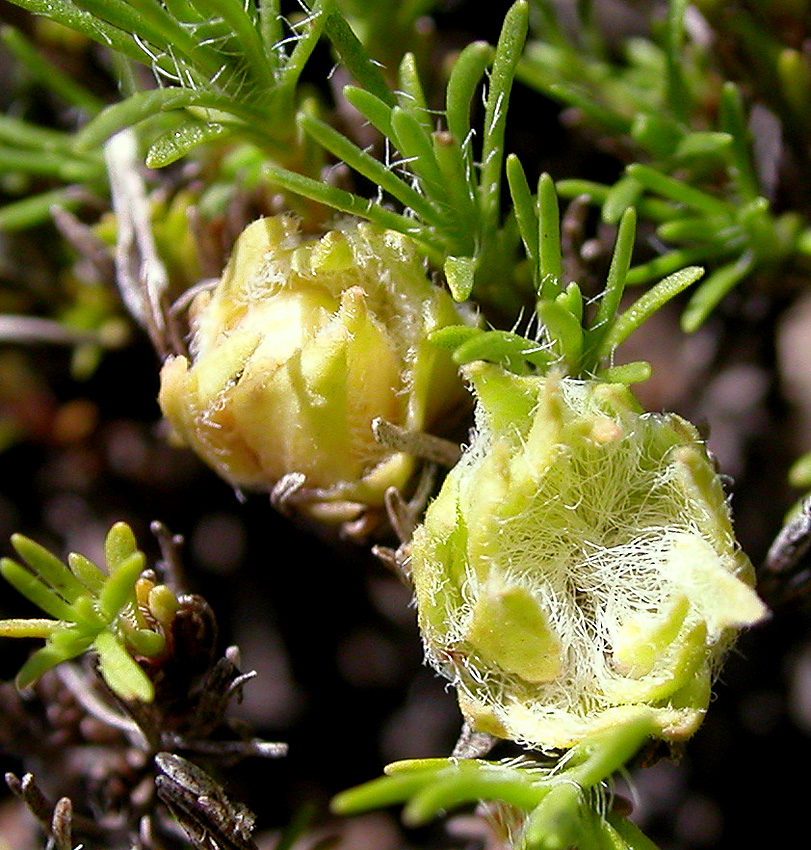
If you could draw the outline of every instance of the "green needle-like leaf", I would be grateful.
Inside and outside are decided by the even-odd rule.
[[[68,627],[70,623],[56,620],[32,618],[28,619],[10,619],[0,620],[0,636],[19,638],[49,638],[56,630]]]
[[[347,101],[353,106],[386,138],[392,138],[393,134],[391,119],[392,108],[384,100],[365,90],[352,86],[345,86],[344,95]]]
[[[617,318],[602,343],[599,350],[600,357],[607,357],[617,347],[636,329],[655,313],[668,301],[698,280],[704,273],[703,268],[691,266],[674,273],[658,283],[644,294]]]
[[[699,288],[693,294],[686,307],[681,320],[682,329],[687,333],[693,333],[702,325],[712,311],[731,290],[753,270],[755,264],[753,255],[748,251],[736,261],[721,267],[708,276]]]
[[[307,134],[340,160],[402,203],[413,210],[428,223],[438,224],[442,220],[441,215],[428,200],[410,185],[401,179],[391,170],[349,141],[346,137],[315,117],[300,112],[297,117],[298,124]]]
[[[610,330],[621,301],[632,256],[636,231],[636,214],[634,208],[627,208],[623,214],[620,223],[605,288],[601,295],[597,310],[586,334],[584,367],[587,371],[596,368],[603,351],[601,344]]]
[[[474,95],[480,83],[485,71],[492,61],[494,53],[493,47],[485,42],[473,42],[465,47],[459,55],[450,74],[446,94],[446,117],[448,129],[463,150],[469,163],[472,162],[471,146],[469,136],[471,130],[470,115]]]
[[[109,631],[103,631],[97,637],[94,644],[99,656],[101,674],[113,691],[124,700],[138,700],[142,702],[151,702],[154,698],[154,686],[143,670],[127,651],[120,639]]]
[[[525,363],[530,363],[539,367],[545,367],[555,359],[554,353],[546,346],[511,332],[495,330],[491,331],[475,331],[471,337],[458,345],[453,354],[454,361],[460,365],[479,360],[484,360],[495,363],[499,363],[512,370],[520,373],[526,371]]]
[[[72,654],[55,648],[50,643],[31,654],[15,677],[16,688],[22,690],[36,683],[43,674],[57,665],[81,654],[87,647]]]
[[[550,338],[559,352],[567,366],[568,370],[571,374],[578,374],[580,370],[580,363],[583,350],[583,330],[579,319],[557,301],[539,300],[537,307],[537,312]]]
[[[20,534],[14,534],[11,539],[11,543],[18,554],[29,566],[40,579],[45,582],[63,598],[69,602],[73,602],[78,597],[85,592],[85,588],[62,561],[38,543]]]
[[[78,553],[70,553],[68,556],[68,565],[71,571],[84,588],[92,594],[95,595],[101,590],[107,577],[90,559]]]
[[[327,6],[324,12],[326,16],[325,32],[350,75],[365,89],[393,108],[396,105],[396,101],[377,66],[372,62],[363,46],[343,16],[337,10],[329,8],[333,4],[321,4]]]
[[[484,131],[482,153],[482,169],[480,187],[482,218],[495,225],[500,207],[500,195],[501,177],[504,153],[504,137],[510,94],[518,62],[523,50],[529,23],[529,6],[526,0],[518,0],[510,8],[505,16],[500,36],[496,48],[485,106]]]
[[[532,196],[524,170],[517,156],[510,154],[506,161],[506,172],[516,220],[530,267],[533,272],[535,287],[540,286],[537,277],[539,270],[540,240],[538,225],[538,214],[535,201]]]
[[[557,194],[553,180],[548,174],[542,174],[539,181],[538,191],[539,207],[539,246],[538,263],[539,297],[544,300],[553,300],[562,291],[563,277],[559,211]]]
[[[535,850],[564,850],[571,847],[581,847],[582,814],[580,810],[581,790],[577,785],[568,783],[559,783],[550,790],[528,817],[522,838],[527,848]]]
[[[111,136],[123,129],[141,122],[159,112],[180,109],[193,105],[221,108],[228,105],[227,101],[215,94],[209,92],[178,88],[165,88],[139,92],[106,108],[77,134],[75,144],[77,150],[84,151],[96,149]]]
[[[145,567],[145,555],[137,551],[117,562],[99,595],[98,607],[101,614],[109,622],[128,604],[134,602],[134,586],[135,582]]]
[[[0,571],[5,579],[22,595],[35,605],[58,620],[73,621],[71,608],[69,602],[45,585],[39,577],[9,558],[3,558],[0,562]]]
[[[648,189],[676,202],[705,213],[709,215],[724,216],[728,215],[729,207],[725,202],[649,166],[638,164],[632,164],[626,169],[626,173]]]

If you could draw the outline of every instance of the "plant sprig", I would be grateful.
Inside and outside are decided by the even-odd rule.
[[[147,163],[154,168],[172,163],[205,141],[236,133],[241,139],[251,141],[281,161],[295,160],[300,154],[294,138],[294,120],[300,76],[332,13],[333,0],[315,0],[303,19],[293,22],[282,15],[278,2],[244,4],[238,0],[176,0],[166,3],[155,0],[60,0],[52,4],[35,0],[14,0],[18,6],[52,19],[123,56],[152,67],[159,89],[135,92],[102,110],[81,130],[75,141],[76,151],[91,151],[116,132],[152,117],[173,115],[169,127],[161,127],[148,152]]]
[[[624,64],[606,60],[607,51],[596,48],[593,40],[568,35],[546,2],[542,36],[531,39],[517,70],[518,78],[531,87],[579,111],[585,120],[628,148],[633,161],[612,186],[576,179],[561,181],[557,187],[564,198],[585,195],[601,208],[603,221],[615,225],[628,206],[636,206],[641,216],[655,223],[657,238],[668,247],[660,256],[628,271],[628,285],[645,283],[693,263],[707,264],[711,270],[686,306],[681,325],[686,332],[695,332],[734,287],[755,273],[769,272],[808,256],[811,227],[795,213],[773,214],[755,166],[749,129],[740,88],[731,82],[721,83],[706,47],[685,38],[686,2],[672,0],[658,44],[651,40],[630,42]],[[795,91],[802,73],[788,49],[782,51],[791,67],[781,79]],[[805,107],[811,106],[811,89],[804,87]],[[751,42],[754,33],[741,31]]]
[[[0,559],[0,573],[18,592],[54,619],[0,619],[0,637],[44,638],[47,643],[27,660],[16,676],[17,687],[24,688],[34,684],[47,670],[91,650],[98,655],[101,674],[112,690],[123,699],[150,702],[154,695],[153,684],[133,656],[153,657],[162,654],[166,644],[164,630],[170,624],[178,604],[173,593],[163,585],[139,581],[145,568],[145,556],[138,548],[131,528],[121,521],[110,528],[105,541],[107,573],[83,555],[71,552],[65,564],[39,544],[20,534],[12,536],[12,544],[24,565],[10,558]]]
[[[622,215],[606,284],[594,311],[589,311],[578,283],[564,280],[558,202],[554,181],[547,173],[540,176],[537,194],[533,197],[519,159],[512,154],[507,160],[507,176],[521,238],[524,244],[537,296],[536,309],[540,331],[537,339],[530,339],[511,332],[455,327],[435,332],[431,339],[434,343],[452,350],[454,359],[461,364],[477,359],[500,363],[516,373],[543,372],[554,365],[575,377],[595,377],[601,380],[629,383],[643,381],[650,375],[650,366],[645,361],[614,366],[611,362],[615,351],[627,338],[668,301],[697,281],[704,272],[700,267],[690,266],[677,270],[650,288],[621,312],[619,308],[628,278],[635,238],[636,214],[634,208],[628,208]]]
[[[451,809],[472,803],[486,802],[510,808],[520,821],[520,837],[514,837],[510,845],[531,850],[549,850],[575,846],[583,850],[597,850],[609,846],[616,849],[650,850],[653,846],[631,821],[610,810],[606,782],[634,756],[650,735],[651,727],[646,717],[593,735],[578,744],[557,761],[541,761],[529,758],[508,762],[493,762],[476,759],[420,759],[394,763],[386,768],[386,776],[339,794],[332,802],[333,811],[344,815],[404,803],[403,820],[408,826],[420,826]]]
[[[348,86],[344,96],[384,138],[400,159],[387,165],[353,144],[317,116],[300,110],[297,124],[306,135],[378,187],[405,210],[401,213],[385,208],[381,198],[376,202],[272,164],[265,171],[270,180],[283,188],[343,212],[360,216],[413,237],[436,267],[443,268],[453,296],[461,302],[472,294],[481,299],[498,296],[509,300],[512,280],[504,280],[505,270],[515,267],[514,253],[518,243],[515,230],[501,210],[500,191],[504,160],[504,133],[508,104],[516,67],[528,27],[528,3],[518,0],[507,12],[496,47],[477,41],[464,48],[450,73],[445,100],[445,129],[435,129],[434,117],[427,108],[412,56],[407,54],[400,66],[398,92],[371,91],[368,87]],[[471,113],[474,97],[488,68],[489,72],[479,163],[476,159]]]

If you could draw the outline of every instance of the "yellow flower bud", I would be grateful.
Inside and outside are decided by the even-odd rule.
[[[468,451],[450,473],[412,540],[410,566],[415,586],[420,624],[428,659],[457,686],[461,708],[472,728],[544,749],[565,748],[608,726],[644,716],[665,740],[685,739],[699,726],[708,703],[713,675],[738,630],[762,619],[767,611],[753,589],[752,567],[736,543],[723,489],[694,427],[676,415],[644,414],[626,386],[550,375],[520,377],[479,361],[466,368],[477,395],[477,433]]]
[[[449,356],[426,341],[432,330],[462,321],[449,294],[429,283],[422,263],[408,238],[353,220],[317,239],[305,240],[292,217],[281,216],[256,220],[240,235],[223,277],[212,293],[199,294],[192,306],[191,364],[185,356],[170,357],[163,366],[159,402],[175,432],[224,478],[237,487],[270,491],[288,473],[302,473],[305,484],[292,498],[304,512],[331,523],[354,520],[368,508],[380,508],[387,487],[404,487],[413,473],[414,461],[410,455],[383,447],[375,441],[370,424],[377,417],[411,430],[425,430],[462,403],[465,389]]]

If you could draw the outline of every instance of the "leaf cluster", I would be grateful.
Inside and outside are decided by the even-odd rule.
[[[145,568],[145,557],[138,547],[130,527],[120,522],[111,527],[105,541],[106,572],[80,553],[70,553],[66,565],[44,547],[18,533],[12,537],[12,544],[24,565],[8,557],[0,560],[0,573],[16,590],[54,619],[9,619],[0,621],[0,637],[45,638],[46,644],[30,656],[16,676],[17,687],[24,688],[33,684],[49,669],[91,650],[98,655],[101,676],[121,699],[150,701],[154,694],[153,684],[133,656],[155,657],[165,649],[164,629],[171,621],[178,602],[168,588],[151,584],[137,586]]]
[[[623,61],[612,60],[610,48],[586,13],[579,35],[571,35],[560,24],[550,3],[539,3],[542,15],[516,74],[524,83],[576,110],[581,118],[624,149],[630,163],[612,186],[577,179],[563,180],[557,185],[563,198],[585,195],[600,208],[603,222],[615,225],[629,205],[654,226],[657,237],[666,248],[657,257],[630,270],[627,283],[641,285],[692,263],[709,264],[712,268],[687,305],[682,322],[685,332],[695,331],[738,283],[756,273],[779,271],[789,263],[805,262],[811,250],[811,227],[797,212],[775,213],[754,154],[750,120],[739,84],[724,80],[712,56],[710,38],[688,37],[687,3],[673,0],[656,39],[631,39]],[[806,112],[811,102],[811,71],[790,58],[795,54],[785,46],[774,61],[783,74],[775,70],[795,105],[804,98]],[[762,55],[776,56],[774,45]]]
[[[333,801],[333,809],[340,814],[352,814],[384,806],[405,803],[403,820],[411,826],[421,825],[451,809],[471,803],[484,802],[506,807],[519,817],[519,834],[512,837],[511,846],[525,850],[555,850],[566,847],[577,847],[583,850],[650,850],[654,845],[629,821],[607,807],[606,781],[635,755],[651,732],[650,722],[640,719],[587,737],[552,766],[532,759],[503,762],[494,762],[477,759],[421,759],[395,763],[387,767],[385,776],[338,795]]]
[[[451,350],[459,365],[479,359],[496,362],[517,373],[532,371],[542,373],[552,366],[576,377],[595,377],[601,380],[631,383],[646,380],[650,373],[649,363],[638,362],[615,366],[609,364],[615,350],[628,336],[666,303],[700,278],[703,272],[700,267],[688,266],[667,276],[619,313],[619,308],[627,281],[635,236],[636,214],[632,207],[623,212],[605,288],[597,298],[596,310],[590,309],[577,282],[565,282],[561,246],[558,201],[554,183],[548,174],[541,175],[536,196],[532,196],[523,168],[517,158],[511,155],[507,161],[507,174],[518,226],[528,259],[537,296],[536,311],[540,330],[538,339],[531,340],[511,332],[454,326],[434,333],[432,341]]]

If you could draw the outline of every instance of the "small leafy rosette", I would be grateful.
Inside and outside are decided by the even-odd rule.
[[[722,485],[693,425],[677,416],[643,413],[627,386],[550,375],[520,377],[478,361],[465,369],[477,395],[477,434],[459,464],[450,473],[413,538],[410,561],[422,634],[429,661],[456,685],[462,712],[473,728],[543,749],[568,748],[588,735],[626,721],[648,718],[659,736],[670,741],[687,738],[699,727],[707,706],[714,672],[738,630],[761,620],[767,611],[753,589],[753,568],[736,543]]]
[[[387,487],[404,487],[413,472],[414,459],[375,442],[370,422],[378,417],[411,430],[424,430],[462,403],[466,392],[450,356],[427,343],[430,332],[461,320],[450,295],[430,283],[419,256],[406,236],[352,220],[318,239],[305,239],[293,217],[281,216],[256,220],[240,235],[223,277],[212,293],[198,294],[192,306],[191,364],[185,356],[169,357],[161,372],[160,406],[177,434],[226,480],[238,487],[270,491],[288,473],[302,473],[305,482],[291,500],[304,511],[323,521],[343,522],[355,519],[368,507],[381,507]]]

